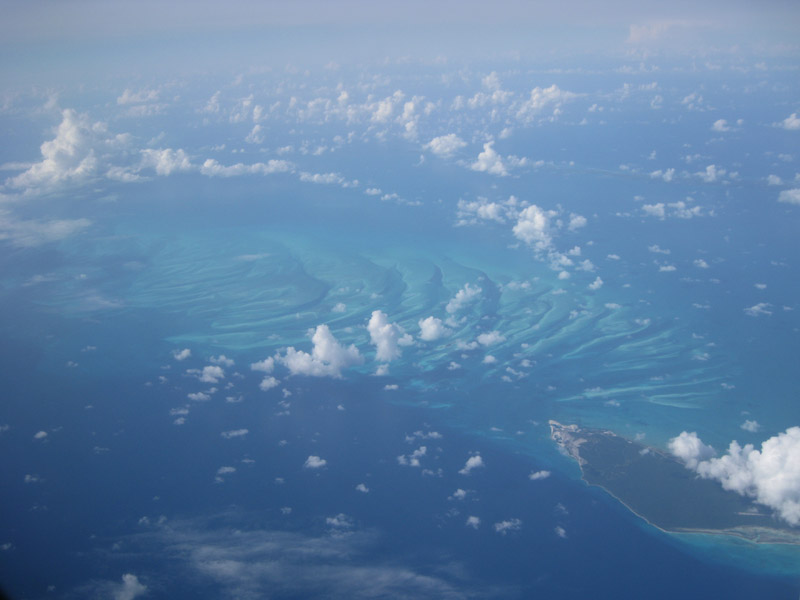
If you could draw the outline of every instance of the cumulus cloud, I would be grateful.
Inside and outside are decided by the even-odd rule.
[[[240,429],[221,432],[221,436],[226,439],[231,439],[233,438],[246,436],[249,432],[249,430],[245,428]]]
[[[474,528],[474,529],[478,529],[481,523],[481,519],[479,517],[475,516],[468,516],[468,517],[465,523],[466,526]]]
[[[334,377],[341,377],[341,369],[363,363],[363,358],[354,344],[344,348],[333,335],[327,325],[322,324],[317,327],[312,337],[312,350],[310,354],[291,347],[287,348],[284,356],[276,355],[276,360],[288,368],[292,375],[305,375],[319,377],[327,376]]]
[[[745,420],[739,427],[744,430],[749,432],[754,433],[760,430],[760,426],[758,422],[754,420]]]
[[[263,391],[267,391],[276,387],[280,384],[279,380],[272,376],[265,376],[259,384],[259,389]]]
[[[478,156],[475,162],[472,163],[470,168],[475,171],[482,172],[486,172],[493,175],[504,176],[508,175],[506,167],[501,156],[493,149],[494,141],[484,143],[482,152]]]
[[[600,289],[603,285],[603,280],[598,276],[592,283],[587,286],[590,290],[596,290]]]
[[[749,316],[757,317],[762,316],[768,316],[772,315],[772,311],[770,310],[771,304],[762,302],[750,307],[744,309],[745,314]]]
[[[780,124],[784,129],[789,130],[800,130],[800,118],[798,118],[797,113],[792,113],[790,116],[783,120]]]
[[[570,218],[568,228],[570,231],[574,231],[587,225],[588,221],[584,216],[574,213],[570,215]]]
[[[718,119],[712,124],[711,130],[717,132],[725,132],[730,131],[730,127],[725,119]]]
[[[230,177],[244,175],[267,175],[288,172],[293,170],[293,165],[287,161],[281,160],[270,160],[266,163],[261,162],[247,165],[242,163],[237,163],[233,165],[227,166],[222,165],[213,159],[207,159],[200,168],[200,173],[207,176]]]
[[[173,351],[173,356],[175,360],[182,361],[190,357],[191,357],[191,350],[187,348]]]
[[[455,134],[452,133],[434,138],[427,144],[424,147],[437,155],[446,157],[452,155],[453,153],[466,146],[466,143],[459,137]]]
[[[709,459],[715,455],[714,449],[710,446],[704,444],[697,435],[696,432],[688,432],[684,431],[678,436],[669,440],[668,447],[672,454],[684,462],[687,467],[694,470],[700,462]]]
[[[505,337],[497,331],[493,331],[479,334],[477,338],[478,343],[484,346],[490,346],[505,341]]]
[[[468,458],[466,462],[464,467],[459,471],[460,474],[467,475],[474,469],[481,468],[485,466],[481,456],[477,454]]]
[[[327,461],[315,455],[310,455],[306,460],[303,466],[307,469],[318,469],[327,465]]]
[[[457,219],[456,224],[460,226],[467,225],[474,225],[481,221],[494,221],[502,224],[516,212],[512,207],[517,200],[512,196],[508,202],[504,203],[490,202],[484,198],[480,198],[474,201],[459,200],[457,206]]]
[[[800,427],[791,427],[785,431],[764,441],[758,451],[751,443],[741,447],[736,441],[732,441],[726,454],[718,458],[708,457],[710,447],[703,444],[696,435],[683,432],[669,443],[673,450],[673,441],[680,440],[675,447],[683,453],[679,457],[691,468],[704,478],[720,481],[724,489],[737,492],[775,510],[778,515],[793,526],[800,525]]]
[[[403,330],[400,326],[395,323],[389,323],[387,315],[379,310],[375,310],[372,314],[370,319],[367,325],[367,329],[370,335],[371,343],[376,346],[376,359],[383,362],[389,362],[400,357],[401,353],[400,346],[405,346],[413,344],[413,338]]]
[[[419,319],[418,324],[420,331],[419,338],[424,341],[435,341],[450,334],[451,330],[444,326],[442,320],[431,316],[424,319]]]
[[[141,151],[141,168],[152,168],[158,175],[167,176],[177,172],[187,172],[193,169],[190,159],[182,149],[175,150],[167,148],[168,149],[146,149]]]
[[[473,287],[468,283],[466,283],[463,288],[458,291],[455,295],[448,303],[445,308],[446,312],[452,314],[457,312],[477,299],[483,290],[478,286]]]
[[[274,369],[274,364],[275,362],[273,357],[269,357],[263,360],[253,363],[251,363],[250,368],[254,371],[258,371],[266,373],[271,373]]]
[[[778,201],[784,203],[796,205],[800,205],[800,188],[793,188],[795,189],[784,190],[779,193]]]
[[[206,383],[216,384],[221,379],[225,378],[224,370],[219,365],[209,365],[204,367],[202,371],[198,375],[199,380]]]
[[[56,131],[55,138],[44,142],[40,147],[42,160],[32,165],[24,172],[7,180],[6,184],[13,188],[23,189],[27,193],[46,192],[58,187],[73,184],[82,184],[102,176],[110,165],[110,157],[122,153],[130,143],[130,136],[125,134],[113,135],[109,133],[105,124],[101,122],[92,122],[87,115],[78,113],[71,109],[64,109],[62,113],[62,120]]]
[[[411,454],[407,455],[399,455],[397,458],[398,464],[405,466],[417,467],[421,467],[420,459],[427,454],[427,446],[420,446],[418,449],[414,450]]]
[[[122,583],[115,587],[112,592],[112,596],[113,600],[132,600],[146,593],[148,588],[144,585],[140,583],[137,576],[129,573],[127,573],[122,576]]]
[[[543,112],[548,108],[552,107],[552,111],[551,115],[554,117],[559,115],[561,111],[561,105],[565,102],[577,97],[577,94],[560,89],[555,83],[547,88],[536,87],[531,90],[529,98],[520,104],[516,114],[517,118],[524,122],[530,122]]]
[[[556,215],[555,211],[545,211],[535,204],[529,206],[520,212],[517,222],[513,228],[513,234],[519,239],[538,250],[546,250],[551,246],[552,240],[550,219]]]
[[[529,474],[529,479],[533,481],[545,479],[551,476],[551,472],[547,470],[541,470],[539,471],[533,472]]]
[[[521,529],[522,520],[516,518],[512,518],[514,519],[505,520],[494,524],[494,530],[502,535],[504,535],[512,531],[517,531]]]

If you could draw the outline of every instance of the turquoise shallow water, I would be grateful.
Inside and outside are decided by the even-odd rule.
[[[226,222],[226,212],[209,212],[189,227],[172,216],[159,220],[144,209],[137,218],[107,222],[108,235],[61,245],[59,265],[48,268],[46,281],[25,287],[36,310],[78,328],[44,345],[42,363],[50,370],[71,361],[109,377],[155,380],[160,370],[189,394],[205,388],[188,382],[171,359],[171,352],[189,347],[197,359],[223,354],[235,360],[242,379],[258,378],[246,366],[292,347],[310,351],[309,330],[326,323],[342,345],[356,344],[366,361],[345,371],[343,385],[398,386],[396,391],[382,393],[382,402],[421,408],[430,420],[513,454],[519,453],[574,480],[579,476],[574,464],[558,454],[547,436],[547,419],[610,428],[625,436],[643,435],[646,443],[661,445],[687,427],[727,440],[754,401],[746,392],[758,386],[759,368],[743,366],[753,359],[753,349],[776,341],[772,330],[750,330],[748,345],[732,342],[725,324],[711,322],[704,311],[691,308],[692,286],[664,286],[661,273],[621,286],[631,265],[603,264],[599,271],[608,283],[597,291],[586,288],[596,274],[565,281],[524,248],[511,247],[502,238],[488,241],[481,229],[452,228],[445,215],[428,226],[440,233],[423,244],[401,244],[408,230],[415,231],[414,215],[392,222],[392,231],[380,230],[390,220],[376,220],[374,233],[344,209],[336,221],[301,223],[276,215],[264,215],[262,222]],[[679,549],[705,561],[776,575],[797,576],[798,553],[794,547],[761,546],[710,536],[677,536]],[[373,310],[381,310],[416,339],[380,378],[372,376],[382,362],[375,360],[366,325]],[[450,334],[431,343],[418,339],[418,320],[431,316],[447,320]],[[150,353],[148,357],[124,329],[116,331],[113,322],[128,323],[139,320]],[[466,283],[482,293],[452,314],[445,306]],[[759,417],[792,415],[763,396],[759,402]],[[302,381],[279,366],[273,374],[289,389]],[[85,347],[98,347],[107,360],[86,367]],[[481,333],[499,331],[503,339],[487,347],[475,342]],[[735,302],[731,312],[741,313],[740,300],[728,300],[710,284],[713,302]],[[243,395],[251,401],[260,393],[252,385]],[[777,385],[774,396],[785,394],[786,385]],[[121,356],[137,357],[123,365]]]

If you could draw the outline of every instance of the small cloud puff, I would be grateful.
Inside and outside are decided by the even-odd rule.
[[[779,193],[778,201],[784,203],[796,205],[800,205],[800,188],[793,188],[795,189],[784,190]]]
[[[780,126],[787,130],[800,130],[800,118],[798,118],[797,113],[793,113],[788,117],[780,122]]]
[[[505,520],[494,524],[494,530],[502,535],[506,535],[509,532],[513,531],[517,531],[521,529],[522,521],[517,518],[512,518],[514,519]]]
[[[173,357],[178,361],[182,361],[190,357],[191,357],[191,350],[187,348],[173,351]]]
[[[444,326],[442,320],[431,316],[424,319],[419,319],[418,324],[420,331],[419,338],[424,341],[435,341],[450,334],[452,331]]]
[[[452,133],[434,138],[427,144],[424,147],[437,155],[446,157],[452,155],[453,153],[466,146],[466,143],[459,137],[455,134]]]
[[[354,344],[345,348],[334,337],[327,325],[322,324],[317,327],[312,337],[312,350],[310,354],[306,352],[297,350],[293,347],[287,348],[284,356],[276,355],[276,360],[288,368],[292,375],[305,375],[319,377],[327,376],[334,377],[341,377],[341,370],[346,367],[363,364],[363,358]]]
[[[452,314],[458,311],[478,298],[482,291],[480,287],[474,287],[467,283],[455,295],[448,303],[445,308],[446,312]]]
[[[503,162],[502,158],[493,148],[494,142],[490,141],[483,144],[483,150],[478,156],[476,161],[472,163],[470,168],[475,171],[482,172],[486,172],[493,175],[504,176],[509,174]]]
[[[551,472],[547,470],[541,470],[539,471],[533,472],[529,474],[529,479],[533,481],[545,479],[551,476]]]
[[[326,460],[314,455],[310,455],[306,460],[303,467],[307,469],[318,469],[326,466],[327,462]]]
[[[376,359],[380,361],[387,362],[391,361],[400,357],[401,353],[400,346],[407,346],[413,344],[413,339],[410,335],[405,333],[401,327],[395,323],[389,323],[387,315],[379,310],[375,310],[372,314],[367,326],[367,329],[370,335],[371,343],[376,346]]]
[[[471,527],[475,529],[478,529],[481,523],[481,519],[479,517],[475,516],[469,516],[466,521],[465,524],[466,526]]]
[[[476,455],[469,457],[464,466],[459,472],[460,474],[467,475],[473,470],[477,468],[481,468],[485,466],[482,458],[478,453]]]

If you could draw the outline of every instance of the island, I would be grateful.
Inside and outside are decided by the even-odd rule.
[[[766,543],[800,544],[800,530],[790,526],[772,514],[770,510],[734,492],[725,490],[718,482],[701,478],[672,456],[660,450],[620,436],[611,431],[567,425],[551,420],[549,424],[552,439],[564,452],[578,463],[584,481],[603,489],[648,523],[667,532],[684,533],[688,532],[738,536],[755,542]]]

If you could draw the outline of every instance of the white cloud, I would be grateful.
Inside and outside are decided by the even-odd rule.
[[[779,202],[797,205],[800,205],[800,188],[793,188],[795,189],[784,190],[780,192],[778,199]]]
[[[267,373],[271,373],[274,369],[274,362],[275,362],[273,357],[269,357],[263,360],[253,363],[252,362],[250,366],[251,370],[256,371]]]
[[[212,397],[208,394],[203,392],[198,392],[194,393],[190,393],[186,395],[190,400],[195,401],[204,402],[210,400]]]
[[[420,446],[418,449],[414,450],[411,454],[407,455],[399,455],[397,458],[398,464],[406,466],[417,467],[421,467],[420,459],[427,454],[427,446]]]
[[[303,466],[308,469],[316,469],[324,467],[327,463],[326,460],[314,455],[310,455],[306,460]]]
[[[372,314],[370,319],[367,325],[367,329],[370,335],[371,343],[376,346],[376,360],[384,362],[389,362],[400,357],[401,353],[400,346],[406,346],[413,343],[413,339],[410,335],[405,333],[401,327],[395,323],[389,323],[387,315],[379,310],[375,310]]]
[[[598,276],[592,283],[587,286],[590,290],[596,290],[600,289],[603,285],[603,280]]]
[[[725,132],[730,131],[730,127],[725,119],[719,119],[712,124],[711,130],[717,132]]]
[[[310,354],[291,347],[287,348],[284,356],[276,355],[276,360],[288,368],[292,375],[305,375],[319,377],[326,376],[341,377],[341,370],[346,367],[363,364],[363,358],[354,344],[345,348],[335,338],[325,324],[317,326],[312,338],[312,350]]]
[[[749,432],[754,433],[760,430],[760,426],[758,422],[754,420],[745,420],[739,427],[744,430]]]
[[[108,132],[105,124],[101,122],[91,122],[88,116],[66,108],[62,113],[62,120],[56,131],[56,138],[44,142],[40,147],[42,160],[32,165],[24,172],[8,180],[6,184],[13,188],[21,188],[27,193],[45,192],[66,185],[82,184],[99,177],[109,168],[111,157],[123,152],[130,142],[130,135],[113,135]]]
[[[501,157],[493,148],[494,141],[484,143],[482,152],[478,156],[476,161],[472,164],[470,168],[475,171],[484,172],[495,175],[502,176],[509,175]]]
[[[474,301],[481,294],[482,290],[479,286],[472,287],[469,283],[466,283],[463,288],[459,290],[456,294],[448,303],[445,308],[446,312],[452,314],[462,309],[466,305]]]
[[[525,122],[530,122],[546,108],[553,106],[552,116],[559,116],[561,104],[574,98],[578,95],[568,91],[562,90],[555,84],[546,88],[536,87],[531,90],[530,97],[524,102],[520,104],[516,114],[517,118]]]
[[[706,269],[709,268],[709,265],[705,260],[701,259],[695,259],[693,262],[694,266],[700,268]]]
[[[141,151],[141,168],[153,168],[157,174],[163,176],[167,176],[175,172],[187,172],[193,169],[190,159],[182,149],[175,150],[167,148],[168,149],[145,149]]]
[[[272,376],[265,376],[259,384],[259,389],[263,391],[267,391],[276,387],[280,384],[279,380]]]
[[[249,432],[249,430],[245,428],[240,429],[221,432],[221,436],[226,439],[231,439],[233,438],[246,436]]]
[[[768,316],[772,315],[772,311],[770,310],[771,304],[762,302],[750,307],[744,309],[744,311],[747,315],[755,317],[762,316]]]
[[[800,427],[791,427],[784,432],[771,437],[762,443],[761,450],[756,450],[752,444],[741,446],[735,441],[731,442],[726,454],[718,458],[703,459],[699,456],[694,457],[696,462],[686,464],[703,477],[719,481],[724,489],[737,492],[775,510],[779,516],[793,526],[800,525]],[[676,440],[685,435],[697,435],[684,432]],[[709,449],[697,439],[697,444]]]
[[[217,356],[210,356],[209,360],[212,364],[219,365],[226,367],[231,367],[235,364],[234,360],[227,357],[223,354]]]
[[[419,319],[418,324],[420,331],[419,338],[424,341],[435,341],[451,333],[451,330],[444,326],[442,320],[431,316],[424,319]]]
[[[670,169],[663,170],[659,169],[651,172],[650,177],[654,179],[661,179],[666,182],[670,182],[674,179],[675,173],[675,168],[668,168]]]
[[[652,216],[657,217],[662,219],[665,218],[665,206],[662,202],[650,205],[646,204],[642,206],[642,210],[646,216]]]
[[[767,185],[774,186],[778,186],[783,185],[783,181],[780,176],[773,174],[769,174],[766,178]]]
[[[282,160],[270,160],[266,163],[261,162],[248,165],[241,163],[228,166],[221,165],[214,159],[207,159],[200,168],[200,173],[207,176],[214,177],[212,176],[228,177],[244,175],[254,175],[256,174],[265,175],[288,172],[293,170],[292,163]]]
[[[204,367],[202,371],[198,376],[199,380],[205,383],[217,384],[220,379],[225,379],[224,371],[219,365],[210,365]]]
[[[584,216],[574,213],[570,215],[570,219],[568,227],[569,231],[574,231],[587,225],[588,221]]]
[[[159,92],[156,90],[143,89],[137,92],[132,92],[130,89],[126,88],[120,96],[116,99],[117,105],[139,104],[153,102],[158,100]]]
[[[708,183],[712,183],[717,181],[725,176],[727,172],[724,168],[720,168],[713,164],[706,166],[705,171],[696,173],[697,176],[701,178],[704,182]]]
[[[468,458],[466,462],[464,467],[459,471],[460,474],[467,475],[475,468],[481,468],[485,466],[481,456],[477,454]]]
[[[468,516],[468,517],[465,523],[466,526],[474,528],[474,529],[478,529],[481,523],[481,519],[479,517],[475,516]]]
[[[452,133],[434,138],[427,144],[423,147],[440,156],[449,156],[467,145],[460,137]]]
[[[352,518],[343,513],[339,513],[339,514],[333,517],[326,517],[326,523],[327,525],[337,529],[351,529],[354,525]]]
[[[224,467],[220,467],[217,471],[217,475],[224,475],[231,474],[235,472],[236,472],[236,468],[231,466],[222,466]]]
[[[33,438],[36,440],[43,440],[47,438],[48,434],[46,431],[41,430],[34,434]]]
[[[556,216],[555,211],[544,211],[536,205],[531,205],[520,212],[517,222],[512,231],[517,238],[534,247],[538,250],[546,250],[551,246],[552,240],[550,229],[550,218]]]
[[[521,529],[522,520],[516,518],[512,518],[514,519],[505,520],[494,524],[493,526],[495,531],[503,535],[511,531],[517,531]]]
[[[797,113],[793,113],[781,122],[782,127],[787,130],[800,130],[800,118],[798,118]]]
[[[529,474],[529,479],[533,481],[538,480],[545,479],[551,476],[551,472],[546,470],[542,470],[534,472]]]
[[[483,333],[477,336],[477,340],[480,344],[484,346],[488,346],[503,342],[506,338],[501,334],[497,331],[490,331],[492,332]]]
[[[182,361],[190,357],[191,357],[191,350],[187,348],[173,351],[173,356],[175,360]]]
[[[114,589],[112,593],[113,600],[133,600],[137,597],[146,593],[148,588],[144,585],[140,583],[137,576],[129,573],[127,573],[122,576],[122,583]]]
[[[342,313],[346,312],[347,308],[345,303],[339,302],[331,309],[332,312],[337,313]]]
[[[363,483],[359,483],[355,488],[357,492],[358,491],[362,493],[367,493],[369,492],[369,488]]]
[[[668,446],[671,453],[684,462],[687,467],[694,470],[700,462],[709,459],[715,455],[714,449],[710,446],[705,445],[700,439],[695,432],[688,433],[684,431],[678,437],[670,439]]]
[[[509,206],[494,202],[489,202],[484,197],[474,201],[466,201],[460,198],[457,205],[457,225],[472,225],[482,221],[495,221],[499,223],[504,223],[506,219],[514,212]]]

